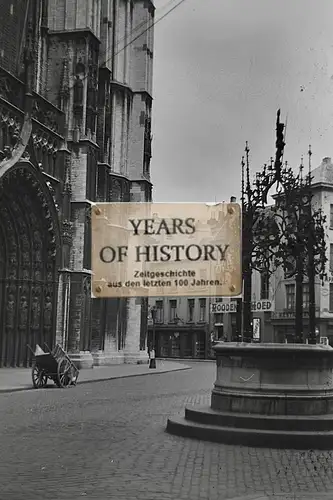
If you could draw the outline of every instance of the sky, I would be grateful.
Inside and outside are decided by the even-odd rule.
[[[297,169],[303,154],[307,163],[307,149],[311,143],[313,168],[319,165],[324,157],[333,155],[333,0],[187,0],[155,25],[154,42],[153,119],[153,136],[151,169],[154,202],[200,202],[229,201],[231,195],[240,198],[240,161],[244,153],[245,141],[249,142],[251,167],[254,173],[275,154],[275,126],[277,109],[281,108],[281,122],[287,120],[285,159]],[[156,21],[180,0],[155,0]]]

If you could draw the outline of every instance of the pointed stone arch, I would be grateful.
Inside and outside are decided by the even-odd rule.
[[[7,171],[0,180],[0,366],[30,366],[32,359],[26,344],[33,346],[37,343],[43,345],[45,341],[51,348],[55,342],[57,307],[58,273],[61,262],[61,243],[57,207],[42,173],[29,162],[23,160]]]

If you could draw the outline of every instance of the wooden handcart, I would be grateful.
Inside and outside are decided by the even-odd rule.
[[[45,388],[49,378],[60,388],[65,388],[76,384],[78,378],[79,370],[59,344],[56,345],[52,351],[44,344],[48,351],[47,353],[41,349],[38,344],[34,352],[28,344],[28,347],[34,355],[35,359],[32,369],[32,380],[34,388]]]

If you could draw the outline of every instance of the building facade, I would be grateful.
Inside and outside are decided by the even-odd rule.
[[[162,297],[155,299],[149,299],[149,303],[150,309],[155,306],[155,326],[150,322],[148,329],[148,341],[150,346],[154,346],[154,328],[155,330],[155,349],[156,357],[165,358],[199,358],[203,359],[209,357],[210,353],[210,298],[172,297]]]
[[[312,182],[313,190],[313,204],[316,209],[321,208],[326,218],[327,273],[327,278],[322,284],[317,277],[315,284],[316,304],[316,316],[317,338],[323,337],[327,337],[330,344],[333,345],[333,230],[333,165],[330,157],[325,157],[320,166],[313,170],[312,174],[313,178]],[[280,271],[275,277],[275,310],[271,318],[271,323],[274,333],[274,338],[278,341],[283,341],[285,337],[291,342],[294,338],[295,300],[295,280],[291,279],[285,279]],[[309,296],[309,289],[306,280],[303,285],[304,329],[305,336],[308,334],[309,326],[308,318]]]
[[[147,321],[148,301],[143,299],[91,299],[91,206],[97,202],[124,201],[150,201],[152,186],[150,180],[153,41],[154,6],[151,0],[13,0],[9,2],[1,0],[0,30],[0,366],[29,366],[32,361],[27,345],[46,344],[50,347],[59,342],[80,366],[121,362],[137,363],[147,361]]]

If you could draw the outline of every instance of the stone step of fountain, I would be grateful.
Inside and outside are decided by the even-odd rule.
[[[228,427],[244,429],[257,429],[277,431],[304,432],[312,431],[315,432],[322,432],[333,431],[333,415],[311,415],[307,416],[301,415],[268,415],[231,412],[225,412],[214,410],[208,406],[185,407],[185,419],[191,421],[203,424],[224,427]]]
[[[302,450],[307,449],[333,449],[333,431],[327,431],[323,432],[310,430],[305,431],[272,430],[234,427],[199,423],[195,421],[189,420],[184,417],[179,415],[168,419],[166,431],[171,434],[180,436],[219,443],[257,447],[285,448]]]

